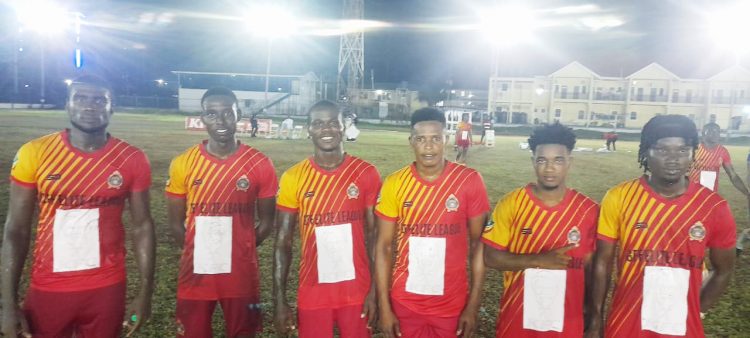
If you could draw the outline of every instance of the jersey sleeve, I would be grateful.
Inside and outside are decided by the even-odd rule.
[[[469,199],[467,214],[468,218],[473,218],[489,211],[490,208],[486,190],[483,180],[480,173],[476,172],[472,175],[470,188],[467,192],[467,196]]]
[[[619,188],[614,188],[609,190],[603,198],[599,215],[597,230],[598,238],[599,239],[615,242],[619,239],[620,217],[620,210],[622,202],[620,199]]]
[[[725,147],[722,146],[721,153],[722,164],[730,164],[731,166],[731,157],[728,151]]]
[[[167,196],[173,198],[185,198],[188,192],[188,187],[186,183],[186,166],[183,160],[183,156],[179,156],[172,160],[169,170],[169,176],[166,183],[165,191]]]
[[[295,173],[295,166],[282,174],[279,184],[277,199],[277,208],[284,211],[291,212],[297,212],[299,207],[299,201],[297,200],[298,192],[297,181]]]
[[[135,158],[133,162],[135,170],[134,181],[131,187],[131,192],[139,192],[147,190],[150,188],[152,181],[152,177],[150,163],[145,153],[139,151],[135,156]]]
[[[378,194],[380,190],[381,186],[381,181],[380,174],[374,166],[370,166],[366,172],[363,176],[366,189],[363,194],[366,207],[371,207],[377,205]]]
[[[398,183],[396,178],[390,175],[384,182],[380,190],[375,210],[375,214],[382,219],[395,222],[398,218],[398,203],[396,193]]]
[[[278,189],[278,179],[275,170],[274,166],[269,158],[265,158],[261,164],[260,181],[260,188],[258,192],[258,198],[270,198],[276,196]]]
[[[37,152],[32,143],[26,143],[18,150],[14,158],[10,174],[12,182],[28,188],[36,188],[36,179],[38,164]]]
[[[482,241],[486,244],[498,250],[507,250],[509,243],[511,232],[511,228],[514,216],[515,206],[513,193],[509,193],[504,196],[497,204],[490,219],[489,219],[482,236]]]
[[[735,247],[736,241],[736,224],[728,204],[726,201],[723,201],[712,210],[710,214],[706,219],[709,231],[706,246],[710,248],[725,249],[730,249]]]

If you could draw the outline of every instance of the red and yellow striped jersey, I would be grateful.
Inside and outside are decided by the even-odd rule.
[[[131,193],[149,189],[151,182],[150,166],[144,152],[110,135],[103,148],[91,153],[82,152],[69,144],[69,131],[65,130],[33,140],[23,145],[18,151],[11,170],[11,178],[14,183],[37,190],[37,196],[39,212],[31,276],[32,287],[48,291],[77,291],[98,288],[121,282],[125,279],[125,235],[121,218],[124,206]],[[97,216],[86,218],[86,222],[94,220],[97,226],[93,230],[99,242],[98,263],[94,262],[91,269],[59,269],[55,271],[64,257],[55,245],[76,245],[82,243],[62,242],[63,231],[85,231],[74,223],[81,225],[82,219],[63,221],[63,215],[70,215],[79,212]],[[57,263],[54,252],[58,252]],[[63,222],[71,226],[63,227]],[[56,235],[56,229],[61,232]]]
[[[524,271],[504,271],[504,286],[496,332],[496,337],[581,337],[583,333],[583,309],[585,280],[584,263],[594,251],[599,207],[593,200],[572,189],[568,189],[562,202],[552,207],[546,205],[533,194],[534,185],[530,184],[525,187],[517,189],[505,195],[498,203],[483,235],[483,242],[496,249],[516,254],[538,254],[575,243],[579,246],[567,252],[572,258],[567,270],[565,296],[564,323],[563,332],[549,331],[545,332],[523,329]]]
[[[598,239],[618,243],[616,285],[605,331],[606,337],[664,337],[653,330],[642,330],[642,309],[644,297],[646,271],[665,270],[673,269],[684,273],[687,285],[687,300],[680,298],[680,302],[687,302],[686,322],[683,322],[687,337],[704,337],[700,315],[700,292],[702,281],[702,267],[706,248],[733,249],[735,244],[735,223],[727,202],[718,194],[698,184],[690,182],[685,193],[674,199],[667,199],[652,190],[645,176],[618,185],[608,191],[602,202],[598,230]]]
[[[411,310],[420,314],[441,317],[459,316],[467,300],[468,286],[466,269],[468,256],[468,220],[486,213],[489,209],[486,191],[481,175],[473,169],[447,161],[443,173],[431,183],[420,178],[414,163],[403,168],[385,178],[375,212],[378,217],[397,223],[396,247],[396,258],[392,273],[391,298]]]
[[[720,170],[723,168],[723,164],[731,164],[731,159],[728,151],[723,145],[718,145],[712,149],[707,147],[701,142],[695,154],[695,158],[688,175],[692,182],[700,183],[701,179],[701,172],[713,172],[715,177],[712,190],[718,191],[719,177]]]
[[[277,203],[277,208],[283,211],[298,213],[298,224],[301,241],[301,255],[299,272],[298,307],[304,309],[334,308],[362,304],[370,288],[371,280],[366,242],[365,216],[367,208],[375,205],[380,187],[380,176],[374,166],[358,158],[346,154],[343,163],[331,172],[318,166],[312,158],[305,159],[292,167],[281,176]],[[350,276],[333,280],[328,279],[318,274],[326,274],[318,269],[320,259],[327,259],[328,250],[319,256],[319,245],[317,236],[325,235],[317,230],[328,230],[346,225],[349,234],[334,247],[330,254],[341,257],[347,256],[346,261],[338,261],[342,265],[347,265],[353,272]],[[323,251],[331,248],[321,247]]]
[[[255,211],[257,199],[271,198],[275,196],[277,188],[277,179],[273,165],[269,158],[257,150],[241,143],[236,152],[226,159],[219,159],[206,152],[206,141],[192,147],[172,160],[165,192],[169,198],[185,199],[186,206],[185,237],[179,271],[177,296],[182,299],[213,300],[221,298],[250,297],[259,295],[258,260],[255,243]],[[197,219],[209,219],[205,217],[231,217],[231,267],[227,273],[194,273],[194,261]],[[215,230],[209,230],[206,237],[210,237]]]

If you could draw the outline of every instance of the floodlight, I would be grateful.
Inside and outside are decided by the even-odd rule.
[[[521,42],[530,40],[537,25],[533,11],[528,8],[517,5],[503,6],[480,11],[479,16],[479,24],[477,28],[489,41],[498,46],[510,46],[515,45]]]
[[[70,13],[57,4],[53,2],[41,0],[29,0],[25,1],[17,1],[14,5],[18,21],[23,28],[46,34],[58,33],[64,29],[68,24],[70,17]]]
[[[250,9],[245,17],[245,22],[246,26],[251,33],[264,37],[271,38],[283,37],[292,35],[297,31],[298,21],[291,12],[281,7],[269,5],[267,6],[261,6]]]
[[[706,23],[708,32],[711,40],[715,42],[720,47],[734,52],[739,55],[750,51],[750,42],[747,41],[748,34],[750,34],[750,28],[747,24],[748,13],[750,13],[750,3],[741,1],[733,6],[723,7],[721,10],[710,13],[707,17]]]

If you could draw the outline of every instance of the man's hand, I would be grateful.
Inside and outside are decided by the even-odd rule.
[[[274,323],[277,335],[283,337],[285,337],[292,333],[295,329],[294,317],[291,309],[286,302],[281,302],[276,305],[275,312]]]
[[[569,263],[572,257],[566,254],[566,252],[576,247],[576,244],[568,244],[568,245],[536,255],[534,260],[534,264],[537,268],[548,269],[567,269]]]
[[[127,332],[126,337],[131,337],[131,335],[139,330],[142,325],[147,322],[151,315],[151,304],[150,297],[141,294],[134,299],[132,303],[128,306],[123,323],[123,327]]]
[[[379,325],[384,338],[388,338],[401,337],[401,334],[399,326],[399,322],[394,313],[389,309],[385,310],[381,309],[380,314],[380,318]]]
[[[458,329],[456,333],[457,336],[461,336],[465,338],[473,337],[474,333],[476,329],[477,319],[477,310],[471,309],[467,307],[461,314],[459,318],[458,325]]]
[[[23,312],[20,308],[16,307],[15,309],[9,310],[4,310],[2,314],[2,335],[5,337],[16,337],[20,336],[26,338],[30,338],[32,337],[25,314]]]
[[[361,318],[367,318],[367,329],[373,329],[377,321],[377,306],[375,294],[375,288],[371,288],[366,297],[364,302],[362,311]]]

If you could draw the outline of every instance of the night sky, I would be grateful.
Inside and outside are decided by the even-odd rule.
[[[686,1],[668,0],[602,1],[596,2],[556,0],[525,1],[543,27],[536,29],[534,42],[514,46],[501,52],[500,72],[504,75],[523,76],[548,74],[572,61],[578,61],[604,76],[627,75],[652,62],[658,62],[683,78],[697,78],[710,76],[731,65],[735,59],[731,52],[717,48],[706,35],[704,15],[731,2],[706,0]],[[119,92],[138,94],[153,91],[153,80],[159,78],[174,80],[171,70],[264,73],[266,57],[266,40],[249,34],[240,18],[251,1],[61,1],[67,9],[82,12],[86,17],[80,40],[85,58],[84,69],[103,73],[114,82]],[[491,48],[487,40],[475,31],[460,28],[477,22],[477,11],[498,1],[399,0],[365,0],[365,19],[380,21],[389,26],[365,33],[366,84],[373,69],[376,83],[407,83],[412,89],[425,86],[440,87],[451,83],[454,88],[485,88],[489,74]],[[272,72],[279,74],[300,74],[311,71],[335,82],[339,37],[305,34],[274,40],[272,47]],[[22,84],[38,85],[40,37],[29,31],[15,36],[16,20],[10,2],[0,2],[0,97],[4,97],[12,87],[12,59],[17,44],[25,48],[19,55],[19,74]],[[67,31],[45,39],[46,64],[51,92],[60,91],[62,79],[75,76],[72,60],[73,36]],[[319,20],[338,20],[341,16],[341,0],[302,0],[286,2],[300,17]],[[747,56],[741,62],[747,66]]]

